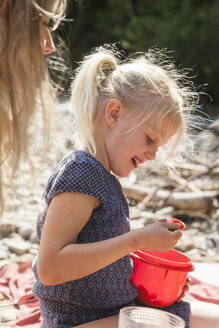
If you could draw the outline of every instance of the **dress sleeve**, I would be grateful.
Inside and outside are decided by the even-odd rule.
[[[91,163],[81,161],[77,161],[73,156],[71,156],[60,164],[51,176],[46,186],[43,196],[48,204],[49,204],[53,197],[60,193],[67,192],[77,192],[90,195],[98,198],[101,202],[105,202],[105,186],[104,177],[100,169]]]

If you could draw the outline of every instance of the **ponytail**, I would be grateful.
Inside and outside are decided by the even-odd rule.
[[[78,142],[79,142],[78,146],[87,147],[91,154],[95,155],[96,149],[94,138],[94,123],[99,110],[100,91],[107,77],[115,68],[117,64],[117,60],[110,50],[100,47],[92,54],[84,57],[84,58],[76,73],[76,77],[72,84],[72,105],[74,116]]]
[[[120,58],[124,55],[113,46],[105,46],[96,49],[91,55],[86,56],[82,62],[77,72],[76,77],[72,85],[72,102],[75,118],[75,122],[77,134],[76,139],[80,142],[77,146],[85,148],[93,155],[96,156],[95,134],[97,117],[109,100],[116,99],[121,102],[129,115],[128,117],[133,122],[130,125],[130,132],[136,130],[142,122],[150,121],[152,118],[156,119],[158,131],[160,129],[165,117],[167,117],[174,121],[178,129],[175,135],[177,146],[182,137],[186,136],[186,132],[192,119],[192,110],[198,107],[198,93],[188,79],[185,73],[176,69],[175,65],[166,53],[158,50],[150,50],[144,54],[135,54],[120,62]]]

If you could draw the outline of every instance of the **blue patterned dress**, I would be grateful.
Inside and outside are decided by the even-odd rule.
[[[125,256],[119,260],[96,272],[83,278],[52,286],[46,286],[41,283],[37,274],[37,257],[33,263],[33,269],[36,279],[33,288],[33,292],[40,300],[40,306],[43,319],[43,328],[70,328],[94,320],[118,314],[120,309],[125,306],[135,304],[134,300],[137,295],[137,291],[130,279],[133,271],[133,263],[129,256]],[[43,197],[45,201],[45,209],[38,218],[37,223],[37,233],[40,240],[40,238],[48,207],[52,198],[56,195],[63,192],[77,192],[90,195],[99,199],[101,204],[98,208],[94,210],[87,223],[78,235],[77,243],[90,243],[104,240],[118,236],[127,232],[130,230],[128,205],[123,193],[121,186],[118,180],[104,168],[104,166],[91,155],[81,150],[77,150],[72,152],[66,156],[53,172],[46,185]],[[189,321],[189,309],[186,303],[174,304],[169,310],[172,312],[182,316],[185,320]]]

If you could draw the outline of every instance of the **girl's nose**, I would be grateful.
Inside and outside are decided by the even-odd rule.
[[[55,46],[50,32],[49,29],[48,29],[44,36],[43,43],[44,41],[43,46],[43,53],[46,55],[48,55],[55,51]]]
[[[146,155],[146,159],[149,160],[154,160],[156,155],[156,151],[148,151],[144,154]]]

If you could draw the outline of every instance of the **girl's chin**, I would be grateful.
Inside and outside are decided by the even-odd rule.
[[[112,171],[115,175],[121,178],[129,177],[127,176],[129,175],[132,170],[133,172],[133,169],[129,169],[131,170],[122,171],[124,170],[114,171]]]
[[[128,176],[133,170],[137,168],[137,165],[135,161],[133,160],[132,159],[130,163],[130,160],[128,164],[126,162],[124,165],[120,165],[120,167],[119,168],[111,169],[111,172],[117,176],[122,178],[127,177],[128,177]]]

